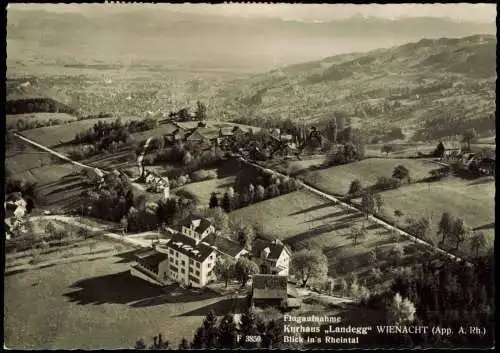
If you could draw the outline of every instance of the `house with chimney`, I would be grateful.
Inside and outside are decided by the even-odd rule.
[[[158,193],[163,193],[166,200],[170,197],[170,191],[169,180],[167,176],[163,177],[156,174],[151,171],[146,170],[144,176],[145,176],[145,180],[147,191]]]

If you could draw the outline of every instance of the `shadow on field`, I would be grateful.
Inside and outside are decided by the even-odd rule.
[[[236,298],[232,299],[224,299],[215,303],[194,310],[183,314],[178,316],[206,316],[212,309],[217,316],[221,316],[225,315],[229,313],[237,314],[243,312],[245,308],[245,298]]]
[[[129,305],[132,307],[145,307],[159,305],[167,303],[189,302],[202,300],[217,297],[216,293],[205,290],[198,290],[182,289],[175,285],[165,287],[161,287],[150,283],[131,275],[129,271],[123,272],[91,278],[76,282],[70,287],[78,290],[64,294],[71,302],[75,302],[80,305],[121,304]]]
[[[302,209],[302,210],[289,214],[288,216],[293,216],[306,213],[311,212],[324,208],[334,206],[337,204],[334,202],[327,202],[325,203],[307,208]]]
[[[117,263],[127,263],[134,262],[136,258],[135,259],[135,254],[139,251],[137,250],[130,250],[132,251],[125,252],[115,255],[115,257],[119,257],[121,259],[116,262]]]
[[[286,239],[285,243],[289,245],[300,242],[305,241],[313,237],[326,233],[336,230],[346,229],[350,227],[350,224],[346,223],[340,224],[325,224],[308,231],[302,232],[292,237]]]
[[[496,180],[492,177],[488,177],[490,178],[482,178],[480,179],[469,183],[468,186],[478,185],[483,184],[494,182]]]
[[[344,210],[340,211],[332,213],[322,216],[318,217],[308,221],[306,222],[311,222],[318,221],[330,218],[332,218],[349,215],[353,215],[355,212],[356,211],[348,210]]]

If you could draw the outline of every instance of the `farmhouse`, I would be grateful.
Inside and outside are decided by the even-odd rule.
[[[189,216],[179,226],[164,243],[156,244],[155,248],[140,252],[136,256],[136,263],[131,269],[131,274],[160,285],[166,285],[173,281],[185,286],[202,287],[216,278],[213,271],[218,256],[236,259],[247,253],[244,249],[236,243],[215,234],[215,229],[208,219]]]
[[[280,306],[288,299],[288,283],[287,276],[264,274],[260,274],[252,276],[252,296],[253,304],[258,307],[271,306]]]
[[[170,195],[169,179],[166,177],[159,176],[150,171],[146,171],[145,176],[145,180],[147,187],[148,191],[151,191],[157,193],[163,192],[165,200],[166,199],[168,199]]]
[[[256,239],[252,247],[251,259],[259,266],[260,274],[270,274],[288,276],[289,272],[289,267],[291,252],[285,245],[278,240],[271,241],[260,239]]]

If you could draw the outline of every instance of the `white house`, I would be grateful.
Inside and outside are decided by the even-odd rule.
[[[259,266],[261,274],[270,274],[288,276],[289,272],[291,253],[290,249],[278,240],[268,241],[260,239],[256,239],[252,247],[252,260]]]
[[[185,286],[202,287],[216,278],[213,270],[218,256],[237,258],[246,252],[238,244],[215,234],[215,228],[207,219],[203,218],[190,217],[181,222],[179,229],[164,243],[156,245],[155,249],[149,249],[136,254],[136,263],[131,270],[131,274],[148,280],[154,283],[162,285],[167,285],[173,281]]]

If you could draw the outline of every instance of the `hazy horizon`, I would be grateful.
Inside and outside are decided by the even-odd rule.
[[[317,21],[326,21],[349,18],[357,16],[393,19],[424,17],[444,18],[456,21],[487,23],[496,22],[496,4],[486,3],[468,4],[464,3],[448,4],[368,4],[364,5],[350,4],[242,4],[238,3],[224,4],[191,4],[187,3],[179,4],[28,4],[9,4],[6,9],[21,10],[42,10],[59,13],[70,12],[77,12],[89,14],[107,11],[127,11],[137,7],[144,9],[164,10],[185,13],[216,15],[228,17],[269,18],[312,22]]]

